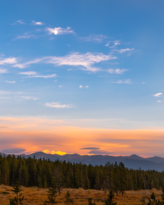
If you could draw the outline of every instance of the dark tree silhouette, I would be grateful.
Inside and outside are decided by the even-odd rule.
[[[23,205],[24,196],[22,196],[22,193],[19,193],[22,191],[20,186],[18,182],[18,180],[13,187],[13,190],[10,191],[12,191],[17,195],[12,199],[10,199],[10,205]]]

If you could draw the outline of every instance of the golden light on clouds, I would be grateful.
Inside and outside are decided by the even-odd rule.
[[[83,155],[88,154],[96,154],[127,155],[134,154],[150,156],[163,156],[164,136],[164,130],[125,130],[103,129],[96,129],[65,126],[69,123],[63,120],[59,120],[36,118],[4,118],[0,117],[0,150],[12,148],[21,148],[26,149],[26,153],[31,153],[39,151],[43,151],[46,153],[63,155],[66,154],[75,153]],[[88,149],[88,147],[94,147],[98,149]]]
[[[47,150],[43,150],[44,153],[49,154],[53,154],[62,155],[60,156],[65,155],[68,154],[66,152],[58,151],[53,151]]]

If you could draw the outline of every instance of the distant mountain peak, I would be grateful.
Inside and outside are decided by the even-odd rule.
[[[130,158],[139,159],[143,158],[135,154],[133,154],[128,157]]]

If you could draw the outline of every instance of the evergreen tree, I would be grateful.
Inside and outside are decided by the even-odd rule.
[[[153,192],[150,197],[149,201],[147,205],[163,205],[163,202],[160,201],[156,199],[154,192]]]
[[[61,171],[58,167],[55,169],[54,168],[53,177],[53,181],[56,186],[56,187],[58,191],[60,197],[61,190],[63,185],[63,179]]]
[[[47,188],[47,178],[45,174],[44,173],[43,180],[43,187],[46,188]]]
[[[66,199],[64,203],[68,205],[71,204],[75,203],[74,202],[72,198],[70,198],[70,192],[68,190],[67,193],[65,197],[65,199]]]
[[[120,190],[122,194],[123,197],[124,192],[126,189],[126,170],[124,165],[121,161],[119,165],[120,171]]]
[[[120,176],[119,165],[118,167],[117,162],[115,162],[114,167],[113,176],[114,186],[114,190],[116,194],[117,196],[118,194],[119,189],[120,191]]]
[[[92,198],[88,198],[88,205],[96,205],[96,203],[94,202],[92,202]]]
[[[37,186],[40,188],[42,188],[42,181],[41,176],[38,176],[37,181]]]
[[[49,187],[48,196],[48,201],[45,201],[44,204],[45,205],[49,204],[52,205],[56,203],[56,200],[55,202],[57,195],[57,190],[55,185],[53,184],[55,183],[52,183],[50,189]]]
[[[19,193],[22,191],[18,182],[18,180],[14,186],[13,185],[13,190],[12,191],[17,195],[12,199],[10,199],[10,205],[23,205],[24,196],[22,196],[22,193]]]
[[[112,190],[110,190],[108,195],[108,199],[106,200],[105,201],[105,205],[116,205],[118,203],[114,202],[113,203],[114,194]]]

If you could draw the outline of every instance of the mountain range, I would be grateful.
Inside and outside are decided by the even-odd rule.
[[[25,158],[32,157],[33,159],[34,155],[36,159],[45,159],[49,160],[54,161],[58,160],[63,161],[74,163],[80,163],[88,165],[90,164],[94,166],[99,165],[104,165],[108,162],[113,163],[117,162],[118,163],[122,162],[123,164],[124,162],[125,167],[132,169],[140,169],[141,167],[141,170],[153,170],[160,171],[158,172],[164,171],[164,158],[155,156],[156,157],[143,158],[134,154],[130,156],[120,156],[98,155],[94,155],[88,156],[90,155],[69,154],[63,155],[63,156],[55,154],[54,155],[50,154],[47,154],[43,152],[37,152],[29,155],[22,154],[21,156]],[[8,154],[0,153],[3,157],[4,155],[6,156]]]

